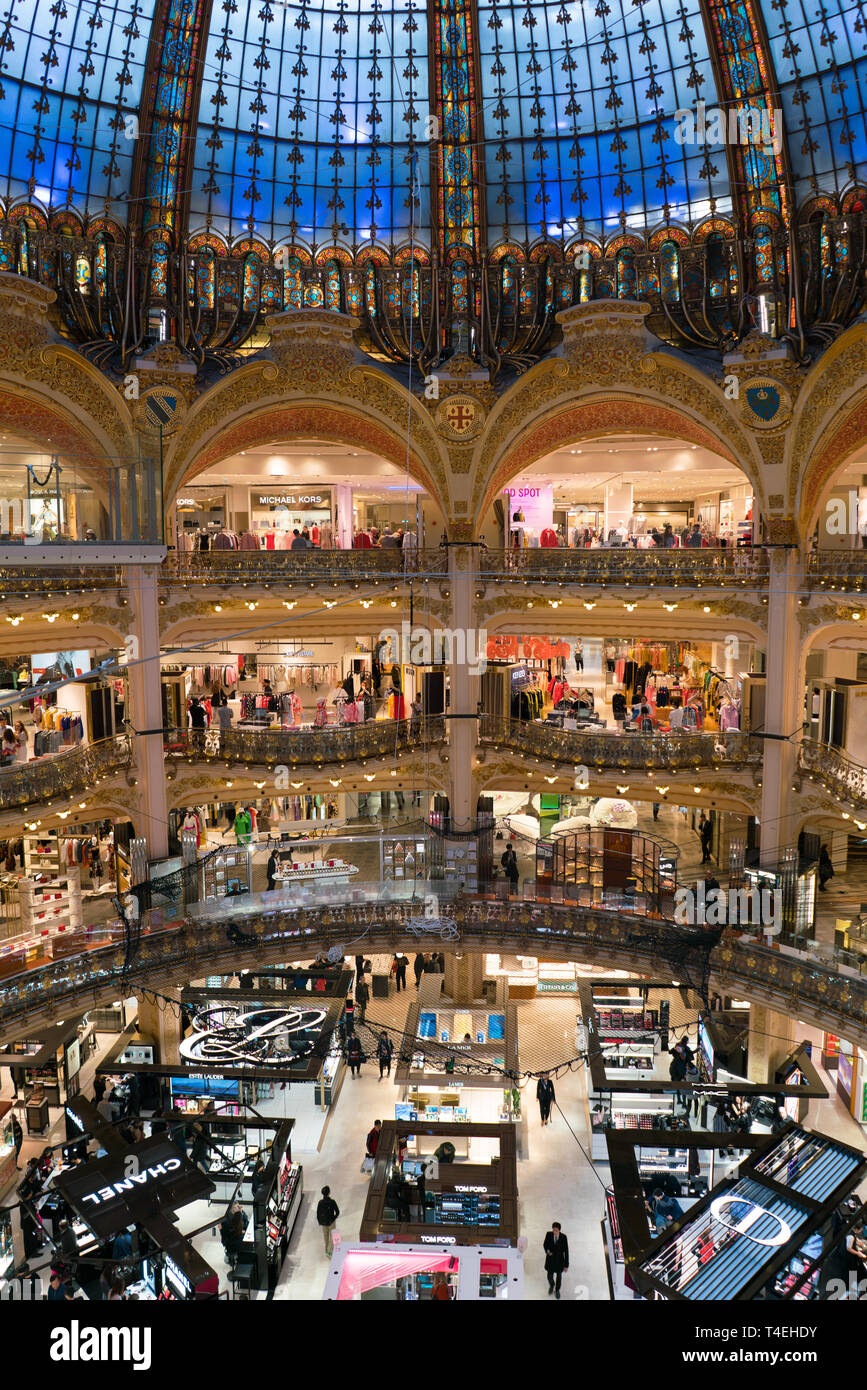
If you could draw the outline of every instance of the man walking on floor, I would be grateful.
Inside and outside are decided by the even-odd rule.
[[[330,1187],[326,1185],[321,1190],[321,1198],[317,1206],[317,1221],[322,1231],[326,1255],[330,1258],[333,1254],[332,1232],[340,1213],[337,1203],[331,1196]]]
[[[551,1229],[544,1238],[543,1247],[545,1254],[545,1268],[548,1279],[548,1294],[556,1292],[556,1298],[560,1300],[562,1276],[569,1267],[568,1241],[559,1222],[554,1222]]]

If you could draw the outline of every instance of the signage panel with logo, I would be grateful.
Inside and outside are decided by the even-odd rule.
[[[214,1189],[214,1183],[184,1157],[166,1135],[157,1135],[129,1148],[128,1152],[112,1156],[105,1155],[58,1176],[53,1186],[100,1240],[104,1239],[158,1211],[173,1212],[183,1205],[210,1195]]]

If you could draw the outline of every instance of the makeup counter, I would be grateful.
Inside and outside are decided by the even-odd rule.
[[[515,1125],[408,1121],[386,1121],[383,1125],[360,1230],[361,1241],[375,1243],[385,1241],[414,1244],[516,1246],[519,1233]],[[395,1197],[395,1170],[405,1182],[407,1206],[402,1215]],[[421,1175],[425,1187],[418,1186]]]

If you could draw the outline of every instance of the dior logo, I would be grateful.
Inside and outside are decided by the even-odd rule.
[[[792,1232],[787,1222],[781,1217],[734,1193],[728,1193],[714,1200],[710,1205],[711,1214],[724,1226],[758,1245],[769,1247],[777,1247],[786,1244],[791,1238]],[[755,1226],[764,1216],[777,1223],[778,1230],[770,1235],[762,1236],[752,1233]],[[734,1205],[748,1208],[748,1214],[736,1222],[729,1219],[729,1208]]]

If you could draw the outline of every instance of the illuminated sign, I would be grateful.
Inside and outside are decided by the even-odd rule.
[[[130,1168],[121,1181],[115,1182],[93,1191],[80,1194],[78,1200],[85,1202],[92,1202],[98,1205],[126,1192],[134,1190],[134,1185],[144,1185],[181,1168],[181,1159],[168,1158],[164,1161],[146,1169],[142,1172],[135,1172]]]
[[[255,492],[252,499],[253,505],[258,507],[273,506],[309,506],[325,508],[330,507],[330,495],[322,492],[282,493],[273,493]]]
[[[233,1003],[205,1006],[193,1015],[191,1034],[179,1044],[180,1056],[188,1062],[238,1068],[261,1066],[286,1066],[310,1054],[326,1017],[326,1010],[311,1008],[286,1009],[239,1007]]]
[[[419,1239],[422,1243],[426,1243],[439,1245],[456,1244],[456,1238],[453,1236],[441,1236],[427,1235],[421,1234]]]
[[[192,1292],[192,1284],[183,1272],[173,1260],[166,1254],[165,1261],[165,1271],[168,1278],[180,1289],[182,1293],[189,1294]]]
[[[67,1118],[71,1121],[80,1132],[84,1133],[84,1126],[77,1114],[73,1111],[71,1107],[67,1105],[65,1108]]]
[[[487,1194],[488,1190],[486,1186],[474,1185],[454,1185],[453,1191],[460,1193],[464,1193]]]
[[[784,1245],[791,1239],[792,1232],[787,1222],[777,1215],[734,1193],[728,1193],[714,1200],[710,1205],[711,1214],[724,1226],[758,1245],[772,1247]],[[777,1224],[778,1230],[773,1234],[761,1236],[751,1233],[754,1226],[764,1218],[767,1218]],[[722,1215],[733,1205],[748,1208],[748,1214],[735,1223]]]

